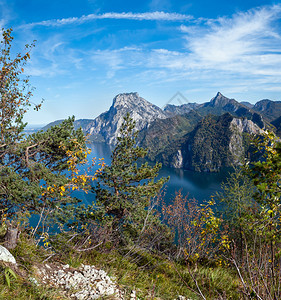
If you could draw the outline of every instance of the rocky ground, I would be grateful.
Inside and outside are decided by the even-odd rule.
[[[85,265],[82,264],[81,267],[76,269],[72,268],[68,265],[52,265],[46,264],[38,268],[37,266],[37,277],[40,281],[41,284],[46,284],[57,287],[61,290],[65,291],[68,296],[72,299],[84,300],[97,299],[108,296],[112,296],[111,299],[125,299],[125,292],[108,276],[104,270],[97,269],[95,266]],[[126,299],[136,300],[137,299],[135,291],[132,291],[131,294],[126,296]]]
[[[129,292],[125,289],[119,287],[114,278],[110,278],[104,270],[99,269],[92,265],[86,265],[82,264],[79,268],[75,268],[57,263],[51,263],[47,264],[36,264],[33,266],[35,270],[34,277],[30,277],[29,280],[36,285],[48,285],[57,288],[59,297],[63,295],[68,299],[86,300],[96,299],[135,300],[139,299],[135,290]],[[10,264],[15,271],[19,271],[16,260],[10,252],[4,247],[0,245],[0,261]],[[177,300],[192,300],[180,295],[179,295]]]
[[[70,299],[84,300],[99,299],[108,299],[123,300],[127,299],[134,300],[138,299],[136,291],[133,290],[129,293],[119,287],[117,283],[109,277],[105,271],[101,269],[97,269],[95,266],[83,265],[76,269],[72,268],[68,265],[56,265],[46,264],[40,266],[40,270],[37,266],[37,277],[41,284],[47,284],[59,288],[59,290],[64,291],[65,295],[70,297]],[[177,300],[192,300],[179,295]],[[37,280],[33,279],[34,283],[39,284]]]

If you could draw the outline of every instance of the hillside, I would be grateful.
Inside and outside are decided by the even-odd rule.
[[[221,116],[215,116],[209,115],[203,118],[191,132],[168,145],[156,155],[156,160],[161,162],[165,165],[176,168],[182,168],[201,172],[202,171],[209,172],[218,171],[221,167],[226,166],[239,165],[243,160],[248,149],[248,136],[251,134],[256,134],[262,131],[259,127],[250,120],[234,118],[231,114],[227,113]]]
[[[259,101],[254,105],[252,109],[257,112],[263,115],[265,119],[267,119],[270,123],[281,116],[281,101],[273,101],[268,99],[264,99],[264,100]]]
[[[233,140],[229,146],[229,129],[226,125],[225,129],[222,120],[226,118],[217,118],[226,114],[249,123],[253,129],[255,125],[259,130],[268,129],[275,131],[279,135],[281,135],[280,125],[281,107],[281,102],[276,102],[269,100],[262,100],[253,105],[245,101],[240,103],[234,99],[227,98],[219,92],[210,101],[202,104],[192,103],[187,103],[179,106],[168,104],[163,110],[149,102],[135,93],[126,93],[120,94],[113,98],[113,102],[109,110],[103,113],[93,120],[89,119],[76,120],[74,124],[76,129],[81,126],[85,134],[87,134],[90,141],[100,142],[104,142],[108,144],[115,145],[121,124],[124,116],[129,112],[136,124],[135,129],[139,131],[138,144],[149,149],[148,158],[153,161],[157,158],[165,164],[172,167],[189,169],[203,171],[201,170],[213,171],[217,170],[222,166],[229,166],[233,158],[228,152],[230,147],[241,153],[246,151],[241,145],[241,138],[237,139],[237,146]],[[205,145],[200,145],[200,139],[197,138],[203,131],[209,136],[209,140],[204,140]],[[181,148],[187,143],[188,139],[188,150],[193,144],[192,153]],[[43,128],[46,129],[53,125],[59,124],[62,121],[56,121]],[[203,151],[211,146],[211,154]],[[237,154],[241,159],[241,154]]]
[[[148,156],[149,159],[154,160],[156,155],[164,149],[168,145],[173,145],[177,140],[185,135],[189,132],[192,131],[197,124],[202,118],[196,111],[190,111],[189,113],[181,115],[177,115],[173,117],[164,119],[158,119],[153,122],[149,127],[144,129],[140,131],[138,138],[139,144],[143,147],[149,149]]]

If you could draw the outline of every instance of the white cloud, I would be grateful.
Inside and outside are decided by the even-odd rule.
[[[63,34],[50,38],[38,49],[42,58],[49,64],[50,68],[40,68],[40,64],[34,64],[34,68],[29,70],[35,75],[54,76],[58,74],[74,73],[80,70],[85,70],[98,80],[122,85],[124,82],[135,83],[145,86],[155,86],[179,84],[194,86],[194,90],[213,88],[220,91],[222,86],[227,91],[237,92],[252,90],[279,91],[281,83],[281,30],[280,26],[281,10],[281,4],[253,9],[246,12],[241,12],[232,16],[215,19],[194,19],[187,15],[165,13],[161,12],[147,13],[108,13],[97,15],[93,14],[76,18],[71,18],[45,21],[26,25],[31,27],[39,25],[46,26],[60,26],[68,24],[78,24],[97,19],[165,20],[170,21],[190,21],[190,26],[174,24],[168,28],[176,30],[176,38],[171,35],[172,46],[170,51],[168,44],[158,43],[159,48],[155,50],[155,44],[131,44],[126,47],[118,48],[118,43],[113,44],[117,49],[79,49],[71,46],[71,38],[66,39]],[[180,31],[182,40],[177,39]],[[72,65],[76,68],[75,72]]]
[[[245,13],[240,13],[235,15],[231,18],[220,18],[205,26],[189,27],[181,26],[181,31],[188,34],[186,37],[186,47],[196,62],[207,68],[216,68],[220,65],[227,67],[228,63],[231,67],[235,63],[246,65],[249,58],[251,61],[253,56],[260,55],[265,59],[266,55],[270,55],[272,52],[279,51],[281,42],[279,33],[280,28],[276,28],[273,24],[276,20],[280,19],[281,5],[251,10]]]
[[[167,13],[160,11],[154,11],[156,12],[134,13],[130,12],[116,13],[112,12],[101,14],[94,14],[84,15],[80,17],[74,17],[68,18],[47,20],[39,22],[30,23],[20,27],[31,28],[37,26],[44,26],[48,27],[53,26],[60,26],[72,24],[81,24],[92,20],[105,19],[118,19],[118,20],[122,19],[144,21],[142,20],[153,21],[189,21],[193,19],[193,17],[189,15],[182,14],[176,13]]]

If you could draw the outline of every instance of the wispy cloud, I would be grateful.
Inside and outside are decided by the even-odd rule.
[[[276,27],[274,22],[281,18],[281,5],[276,5],[269,7],[265,7],[258,9],[254,9],[244,13],[240,13],[235,15],[230,18],[220,18],[209,22],[206,26],[188,27],[181,25],[181,32],[187,33],[186,40],[186,47],[190,54],[199,65],[206,68],[229,67],[233,68],[237,62],[241,65],[250,65],[258,62],[255,60],[260,59],[259,65],[264,66],[265,60],[268,60],[268,55],[273,55],[279,58],[281,41],[280,36],[280,27]]]
[[[49,27],[54,26],[60,26],[72,24],[80,24],[94,20],[103,19],[116,19],[121,20],[119,19],[133,20],[144,21],[142,20],[151,21],[188,21],[193,19],[193,17],[189,15],[182,14],[176,13],[168,13],[160,11],[156,11],[154,12],[136,13],[128,12],[118,13],[112,12],[101,14],[94,14],[84,15],[80,17],[72,17],[68,18],[47,20],[39,22],[30,23],[22,26],[23,27],[29,28],[37,26],[45,26]]]
[[[124,19],[140,21],[145,20],[160,20],[171,21],[165,29],[169,27],[169,39],[164,43],[146,38],[144,42],[139,34],[135,40],[122,42],[123,32],[118,31],[105,35],[100,35],[102,40],[97,39],[91,46],[77,47],[76,40],[80,39],[81,26],[71,26],[66,28],[67,34],[61,32],[54,35],[51,29],[52,36],[38,47],[36,55],[41,58],[39,62],[34,61],[29,73],[43,77],[69,76],[78,80],[80,76],[94,77],[97,82],[105,82],[109,85],[115,85],[125,90],[133,84],[158,87],[169,86],[185,87],[189,85],[195,91],[213,89],[217,91],[223,87],[225,91],[235,93],[252,90],[259,92],[260,90],[276,92],[280,91],[281,81],[281,5],[274,5],[252,9],[248,11],[214,19],[195,19],[188,15],[159,12],[145,13],[116,13],[94,14],[80,17],[42,21],[25,25],[28,32],[38,33],[32,28],[38,26],[53,27],[71,24],[76,25],[99,19]],[[152,28],[157,36],[159,28]],[[185,24],[180,26],[178,22]],[[93,33],[90,27],[89,32]]]
[[[196,80],[210,84],[212,80],[222,83],[227,80],[234,85],[241,86],[241,82],[247,78],[248,88],[260,88],[262,83],[267,89],[269,77],[273,85],[281,84],[281,30],[279,22],[281,18],[281,4],[254,9],[236,14],[230,17],[222,17],[215,20],[205,20],[200,23],[188,27],[184,25],[180,27],[185,43],[185,50],[172,51],[168,49],[128,49],[124,51],[101,51],[94,54],[97,62],[99,56],[104,57],[99,61],[107,61],[107,68],[112,68],[112,76],[122,69],[130,69],[132,61],[140,62],[143,70],[138,73],[139,78],[143,73],[146,78],[157,78],[163,82],[167,81]]]

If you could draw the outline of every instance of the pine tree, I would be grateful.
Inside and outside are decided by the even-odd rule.
[[[24,66],[30,57],[30,51],[34,45],[28,46],[24,49],[24,54],[17,54],[15,58],[11,58],[12,36],[12,29],[2,30],[0,61],[0,170],[0,223],[1,229],[7,226],[6,241],[5,245],[9,248],[15,248],[21,223],[28,220],[30,214],[39,214],[43,219],[46,215],[55,217],[58,222],[66,221],[71,215],[70,209],[65,209],[69,203],[77,202],[70,195],[71,190],[80,186],[85,186],[86,177],[73,174],[77,172],[77,165],[85,162],[87,151],[84,135],[82,130],[75,131],[73,126],[74,118],[63,121],[61,125],[55,126],[43,132],[41,131],[28,136],[23,133],[26,125],[23,121],[24,114],[31,105],[30,98],[32,94],[32,89],[29,85],[29,78],[23,78]],[[70,171],[70,176],[66,176],[66,170]],[[34,107],[37,111],[41,104]]]
[[[138,133],[134,131],[135,124],[129,114],[124,117],[124,121],[120,129],[120,135],[117,139],[117,144],[112,154],[112,158],[111,165],[105,167],[98,177],[98,182],[94,190],[96,194],[96,204],[99,208],[94,212],[101,217],[99,219],[108,224],[110,221],[114,233],[122,243],[127,243],[138,238],[141,233],[148,228],[146,225],[159,222],[159,220],[150,208],[151,200],[157,196],[163,186],[168,181],[168,177],[155,180],[162,165],[159,163],[152,167],[147,162],[140,164],[139,160],[144,158],[148,151],[136,145],[136,138]]]

